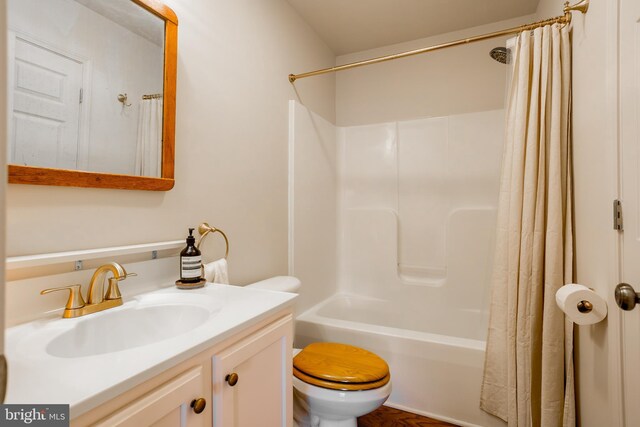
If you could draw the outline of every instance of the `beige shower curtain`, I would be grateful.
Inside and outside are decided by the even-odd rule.
[[[481,401],[481,409],[508,422],[508,426],[575,426],[572,325],[555,304],[555,293],[563,284],[572,283],[573,250],[570,141],[570,119],[571,55],[568,28],[555,24],[519,34],[512,57],[513,75],[508,96],[506,133],[499,204],[497,240],[492,286],[489,329]]]

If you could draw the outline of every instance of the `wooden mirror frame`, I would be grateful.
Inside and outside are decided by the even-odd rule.
[[[157,0],[131,0],[135,3],[165,21],[164,50],[163,124],[162,173],[161,178],[118,174],[101,173],[64,169],[24,166],[8,164],[8,182],[12,184],[23,184],[117,189],[163,191],[168,191],[174,187],[175,123],[176,95],[177,53],[177,33],[178,19],[172,9]]]

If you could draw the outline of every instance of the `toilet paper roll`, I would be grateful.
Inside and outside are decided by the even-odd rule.
[[[579,325],[588,325],[597,323],[603,320],[607,314],[607,306],[606,301],[592,290],[583,285],[577,284],[568,284],[561,287],[556,294],[556,302],[560,309],[567,315],[570,320]]]

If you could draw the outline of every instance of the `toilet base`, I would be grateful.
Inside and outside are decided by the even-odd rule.
[[[311,417],[315,417],[315,420],[311,420],[308,416],[305,422],[297,421],[299,420],[294,420],[294,426],[301,427],[358,427],[358,421],[355,417],[347,420],[322,420],[317,417],[313,416]]]
[[[302,382],[294,376],[293,408],[294,425],[301,427],[357,427],[357,417],[373,411],[383,404],[391,393],[391,382],[381,388],[367,391],[353,391],[339,392],[323,389]]]
[[[323,419],[319,416],[306,412],[300,404],[296,404],[294,407],[294,426],[297,427],[357,427],[357,417],[347,417],[339,419]]]

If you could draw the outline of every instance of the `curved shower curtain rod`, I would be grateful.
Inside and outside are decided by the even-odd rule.
[[[292,84],[298,79],[315,76],[378,63],[397,59],[429,52],[458,45],[465,44],[511,34],[532,30],[536,28],[556,23],[569,24],[572,18],[571,11],[579,11],[585,15],[589,7],[589,0],[582,0],[576,4],[571,5],[566,1],[563,9],[564,15],[529,24],[524,25],[473,37],[458,40],[442,44],[386,56],[379,57],[338,66],[313,71],[299,74],[291,74],[287,77]]]

